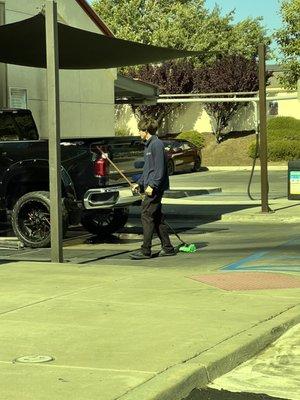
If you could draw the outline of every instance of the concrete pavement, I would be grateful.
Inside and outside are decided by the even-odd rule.
[[[90,265],[31,263],[22,262],[2,265],[0,270],[1,282],[0,308],[1,322],[0,392],[2,400],[63,399],[103,399],[146,400],[181,399],[188,395],[194,387],[205,385],[255,354],[300,320],[299,289],[227,292],[195,281],[189,278],[200,271],[198,266],[187,269],[167,266],[152,268],[140,262],[129,265]],[[54,361],[42,364],[24,364],[13,361],[19,357],[32,355],[52,356]]]
[[[177,211],[172,214],[193,220],[195,228],[182,234],[184,239],[204,244],[203,239],[209,244],[192,254],[181,254],[175,257],[134,262],[120,256],[77,264],[70,262],[62,265],[27,261],[17,262],[4,260],[0,268],[0,332],[2,344],[0,354],[0,400],[69,400],[182,400],[195,388],[203,386],[229,371],[267,346],[291,327],[300,322],[300,288],[276,289],[228,291],[193,280],[193,276],[205,273],[214,274],[220,271],[225,274],[238,264],[246,268],[257,268],[272,264],[279,272],[297,277],[298,226],[293,219],[298,211],[298,203],[274,198],[277,218],[266,228],[261,222],[270,216],[262,215],[260,220],[253,221],[253,213],[259,212],[259,205],[251,203],[242,194],[225,192],[221,195],[198,196],[191,199],[166,199],[165,206]],[[140,239],[134,237],[131,243],[117,244],[80,244],[81,252],[101,251],[121,254],[121,250],[129,251],[139,246]],[[221,221],[200,230],[196,223],[199,214],[195,212],[206,206],[214,211],[210,214],[204,212],[202,216]],[[42,363],[21,363],[15,360],[23,356],[52,356],[53,361]],[[248,212],[247,226],[235,224],[237,220],[224,222],[224,215],[236,215]],[[281,225],[283,212],[290,224],[286,230]],[[76,251],[78,245],[66,247],[66,252]],[[290,268],[282,269],[282,256]],[[219,207],[220,213],[213,209],[214,205]]]

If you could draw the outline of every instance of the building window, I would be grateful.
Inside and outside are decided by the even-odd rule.
[[[20,88],[16,88],[10,87],[9,90],[9,96],[10,108],[23,109],[27,109],[27,89]]]

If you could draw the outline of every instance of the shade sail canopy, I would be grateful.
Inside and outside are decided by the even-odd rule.
[[[200,56],[198,52],[178,50],[147,45],[106,36],[76,28],[58,22],[59,62],[60,69],[92,69],[109,68],[142,64],[157,62],[172,59],[189,56]],[[34,17],[14,23],[0,26],[0,62],[33,67],[46,68],[46,49],[45,18],[43,14],[39,13]]]

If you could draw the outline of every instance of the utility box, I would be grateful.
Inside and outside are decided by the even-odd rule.
[[[294,160],[288,162],[288,199],[291,200],[300,200],[300,160]]]

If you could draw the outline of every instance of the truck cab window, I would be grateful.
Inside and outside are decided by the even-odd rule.
[[[38,140],[38,134],[36,126],[31,114],[22,111],[20,112],[4,112],[0,113],[0,141],[7,141],[30,140]]]
[[[27,114],[21,114],[19,113],[14,115],[15,120],[19,128],[20,132],[19,134],[20,140],[37,140],[38,138],[38,134],[36,126],[31,114],[25,113]]]
[[[11,114],[1,113],[0,116],[0,141],[12,141],[19,140],[18,129],[16,126],[15,122]]]

